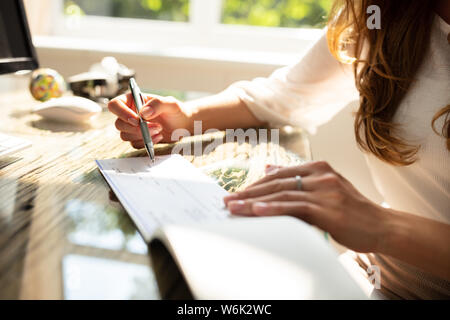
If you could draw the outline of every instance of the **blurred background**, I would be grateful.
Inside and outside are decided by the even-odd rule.
[[[273,27],[312,27],[323,26],[324,19],[330,8],[331,0],[321,0],[317,1],[307,0],[250,0],[246,1],[234,0],[214,1],[218,7],[220,23]],[[169,21],[190,22],[190,0],[102,0],[93,2],[88,0],[64,0],[65,15],[92,15],[103,16],[147,19]]]
[[[115,56],[120,62],[137,71],[138,80],[142,87],[151,91],[167,91],[173,95],[183,98],[187,94],[218,92],[234,81],[268,75],[276,68],[296,61],[320,34],[320,28],[324,27],[332,0],[95,0],[44,0],[38,1],[26,0],[26,7],[41,66],[50,66],[66,77],[83,71],[106,55]]]

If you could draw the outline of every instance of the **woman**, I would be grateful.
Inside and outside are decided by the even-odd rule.
[[[381,270],[381,295],[388,298],[450,298],[450,139],[450,2],[445,0],[431,1],[348,0],[335,3],[326,33],[297,64],[277,70],[270,77],[236,83],[220,94],[184,104],[172,98],[147,95],[142,115],[148,122],[154,142],[169,141],[173,130],[177,128],[188,128],[192,133],[194,120],[203,120],[203,130],[258,126],[265,123],[298,125],[312,132],[323,123],[329,120],[350,101],[359,96],[360,103],[354,126],[357,143],[365,153],[374,180],[390,209],[372,202],[363,196],[345,179],[324,162],[313,162],[300,166],[284,168],[269,166],[265,177],[241,192],[228,196],[224,200],[231,213],[252,216],[287,215],[294,216],[329,232],[336,241],[356,252],[353,256],[364,271],[372,264]],[[143,144],[130,95],[116,98],[108,107],[118,117],[116,124],[123,140],[128,141],[136,148],[142,148]],[[371,5],[377,5],[381,11],[381,29],[368,30],[366,9]],[[301,188],[299,188],[297,175],[301,177]]]

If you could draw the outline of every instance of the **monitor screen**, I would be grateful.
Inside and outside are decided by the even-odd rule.
[[[32,44],[22,0],[0,0],[0,74],[15,72],[23,70],[34,70],[38,65],[34,48]]]

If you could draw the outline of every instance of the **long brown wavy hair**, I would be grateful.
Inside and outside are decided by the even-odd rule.
[[[424,0],[340,0],[334,3],[328,24],[327,40],[330,50],[337,59],[345,63],[353,63],[355,76],[356,86],[360,94],[360,107],[356,114],[354,127],[357,143],[364,150],[372,153],[382,160],[395,165],[408,165],[414,162],[420,147],[402,139],[399,126],[393,122],[393,117],[411,85],[422,63],[430,45],[430,36],[435,15],[434,11],[435,1]],[[450,151],[450,104],[437,113],[430,124],[435,132],[443,135],[446,140],[446,147]],[[373,4],[380,7],[381,29],[368,29],[366,9]],[[441,132],[435,127],[436,120],[444,116],[444,124]]]

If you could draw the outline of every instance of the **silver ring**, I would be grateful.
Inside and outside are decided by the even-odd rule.
[[[297,175],[298,176],[295,176],[297,188],[297,190],[301,191],[302,189],[302,177]]]

